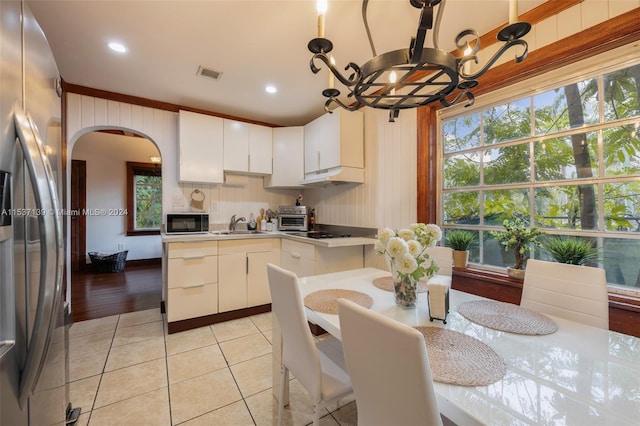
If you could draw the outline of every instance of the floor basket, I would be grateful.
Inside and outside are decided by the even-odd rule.
[[[112,254],[108,254],[93,252],[88,253],[95,271],[100,273],[117,272],[124,271],[128,250],[123,251]]]

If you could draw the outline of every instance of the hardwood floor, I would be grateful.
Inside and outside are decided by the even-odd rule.
[[[113,273],[96,273],[89,269],[85,272],[73,272],[71,280],[71,305],[73,321],[75,322],[161,307],[161,265],[159,261],[155,263],[143,263],[127,262],[124,271]]]

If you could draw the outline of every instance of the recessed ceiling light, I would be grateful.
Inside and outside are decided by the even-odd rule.
[[[277,92],[277,88],[275,86],[271,85],[267,85],[265,88],[265,91],[268,93],[273,94]]]
[[[123,44],[118,42],[112,41],[113,42],[108,42],[108,47],[112,50],[119,53],[123,53],[127,52],[127,48]]]

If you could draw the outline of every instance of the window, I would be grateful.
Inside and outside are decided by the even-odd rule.
[[[599,261],[606,271],[608,283],[623,291],[640,292],[640,159],[640,63],[636,60],[620,65],[607,64],[608,68],[555,84],[533,93],[501,100],[467,109],[461,113],[441,113],[440,125],[442,175],[440,193],[442,203],[441,220],[445,233],[451,229],[468,229],[478,233],[479,247],[472,251],[470,261],[489,268],[509,266],[513,261],[513,255],[504,251],[487,231],[501,229],[502,220],[516,216],[552,235],[569,235],[596,241],[600,254]],[[550,259],[543,249],[536,248],[532,258]]]
[[[162,221],[162,185],[161,168],[160,164],[127,162],[127,210],[131,213],[127,215],[127,235],[131,236],[140,235],[150,235],[159,234]]]

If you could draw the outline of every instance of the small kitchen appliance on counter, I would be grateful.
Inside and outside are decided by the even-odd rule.
[[[306,206],[278,206],[278,231],[308,231],[308,222],[309,218]]]
[[[209,233],[209,217],[208,213],[197,213],[168,213],[167,216],[165,232],[168,234],[179,234],[202,233]]]

